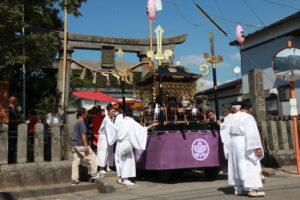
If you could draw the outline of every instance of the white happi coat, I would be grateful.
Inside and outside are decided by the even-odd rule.
[[[122,178],[136,177],[136,171],[135,160],[133,152],[130,153],[126,155],[121,155],[121,151],[122,147],[121,147],[125,142],[129,142],[131,146],[135,149],[141,150],[145,150],[146,146],[147,136],[147,128],[142,126],[133,119],[129,117],[125,117],[120,121],[117,134],[116,133],[115,137],[110,140],[110,144],[117,143],[116,145],[115,158],[116,163],[117,175]]]
[[[230,185],[242,185],[248,188],[258,188],[262,187],[262,183],[260,175],[261,171],[260,159],[262,158],[256,156],[256,149],[262,148],[261,138],[260,137],[256,122],[253,116],[247,113],[241,112],[237,112],[231,116],[230,125],[230,141],[228,161],[228,181]]]
[[[225,158],[228,159],[229,150],[230,142],[230,126],[231,118],[233,114],[231,113],[229,113],[225,118],[224,116],[224,121],[220,126],[220,134],[223,145],[223,149]]]
[[[113,123],[110,117],[106,116],[103,120],[98,132],[100,136],[98,140],[97,151],[97,165],[101,167],[105,167],[106,165],[111,166],[115,165],[114,164],[114,159],[113,146],[108,144],[110,143],[107,141],[114,136],[115,134],[116,136],[117,129]]]

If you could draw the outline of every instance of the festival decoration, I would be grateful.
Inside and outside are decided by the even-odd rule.
[[[219,120],[219,117],[218,94],[216,90],[217,90],[217,81],[216,68],[216,64],[220,63],[223,61],[223,57],[219,55],[217,56],[215,55],[214,44],[214,35],[211,31],[209,34],[210,45],[211,53],[212,54],[207,53],[207,52],[203,55],[207,62],[212,64],[213,76],[214,89],[215,103],[215,108],[217,120]],[[200,69],[202,72],[201,68]]]
[[[199,70],[203,72],[203,71],[207,71],[203,74],[202,73],[202,78],[208,76],[210,72],[210,68],[206,65],[204,64],[200,66],[199,69]]]
[[[169,49],[167,49],[164,51],[163,52],[162,46],[162,42],[163,36],[162,36],[164,31],[161,26],[158,26],[155,30],[157,41],[157,51],[155,54],[154,51],[150,51],[152,50],[147,51],[147,57],[149,57],[152,61],[154,60],[158,60],[159,62],[159,66],[161,63],[161,61],[166,61],[173,55],[173,51]]]
[[[154,20],[156,16],[156,0],[148,0],[147,7],[147,13],[150,20]]]
[[[84,68],[80,76],[80,78],[82,81],[85,77],[86,73],[86,68]]]
[[[125,68],[123,59],[124,57],[124,51],[123,53],[122,49],[119,49],[117,53],[120,59],[120,68],[118,71],[117,69],[113,70],[112,71],[113,74],[115,74],[121,78],[121,81],[126,82],[128,84],[134,84],[133,79],[134,74],[133,73],[131,69],[127,68]]]
[[[160,0],[156,0],[156,4],[155,5],[156,7],[156,11],[161,11],[162,9],[162,1]]]
[[[237,25],[236,27],[236,31],[235,36],[236,34],[236,40],[241,44],[243,44],[245,40],[244,30],[243,29],[241,25]]]

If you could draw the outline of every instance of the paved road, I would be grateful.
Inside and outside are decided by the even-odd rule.
[[[248,197],[237,197],[233,195],[233,189],[227,185],[226,175],[220,175],[218,180],[212,181],[207,180],[202,173],[191,173],[187,174],[183,174],[176,177],[171,182],[158,182],[154,179],[148,178],[145,180],[138,180],[136,186],[130,187],[118,185],[117,191],[115,193],[107,194],[101,194],[96,191],[81,192],[77,193],[62,195],[43,197],[34,199],[46,200],[44,199],[59,200],[86,200],[90,199],[113,200],[166,200],[181,200],[192,199],[211,200],[248,199]],[[280,200],[286,199],[289,200],[300,200],[300,178],[292,173],[282,173],[274,177],[269,177],[264,186],[264,191],[267,193],[266,197],[259,199]]]

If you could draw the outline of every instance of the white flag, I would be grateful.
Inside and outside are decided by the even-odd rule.
[[[156,4],[155,5],[156,7],[156,11],[161,11],[162,9],[162,1],[160,0],[156,0]]]

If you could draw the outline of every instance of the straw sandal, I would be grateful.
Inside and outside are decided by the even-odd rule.
[[[249,191],[248,194],[249,197],[264,197],[265,196],[265,192],[261,191],[254,190],[256,191]]]

